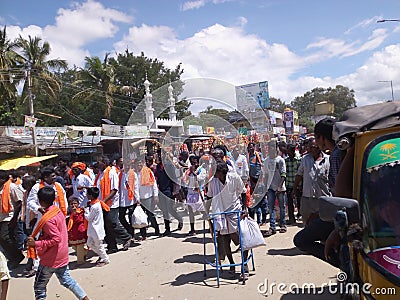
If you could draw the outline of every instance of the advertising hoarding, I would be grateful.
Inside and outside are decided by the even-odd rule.
[[[236,96],[237,106],[239,111],[254,109],[258,106],[265,109],[270,107],[270,103],[268,85],[268,80],[260,82],[242,85],[236,87]]]

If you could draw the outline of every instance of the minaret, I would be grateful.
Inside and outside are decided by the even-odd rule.
[[[171,82],[168,87],[169,99],[168,98],[169,108],[169,119],[173,121],[177,121],[176,120],[177,111],[175,111],[175,99],[173,95],[173,88],[171,84]]]
[[[152,107],[152,95],[150,92],[150,88],[149,88],[151,84],[148,80],[147,77],[147,72],[146,75],[146,79],[144,83],[145,89],[145,93],[144,97],[146,108],[145,107],[146,121],[147,128],[150,129],[154,122],[154,113],[153,115],[154,110]]]

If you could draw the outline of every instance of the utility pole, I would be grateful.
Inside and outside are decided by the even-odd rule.
[[[393,84],[392,80],[388,81],[390,80],[386,80],[384,81],[376,81],[379,82],[385,82],[389,83],[390,81],[391,88],[391,92],[392,100],[390,101],[394,102],[394,95],[393,88]]]
[[[34,110],[33,101],[32,86],[31,71],[31,67],[29,66],[27,70],[28,89],[29,97],[29,109],[30,115],[33,119],[34,117]],[[35,150],[35,156],[38,156],[37,138],[36,135],[36,123],[35,126],[31,127],[31,131],[33,143]]]

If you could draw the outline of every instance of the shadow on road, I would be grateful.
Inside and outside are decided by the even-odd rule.
[[[185,255],[181,258],[176,259],[174,262],[175,263],[192,263],[203,264],[204,262],[204,255],[198,254],[191,254],[189,255]],[[208,259],[209,261],[214,259],[214,255],[209,255],[205,257]]]
[[[217,275],[215,269],[208,269],[206,272],[206,276],[204,276],[204,271],[198,271],[186,274],[182,274],[176,277],[174,281],[161,284],[163,285],[180,286],[189,284],[196,285],[200,285],[209,287],[214,288],[218,288],[217,281]],[[232,274],[225,270],[225,271],[220,272],[220,286],[242,284],[239,280],[240,276],[240,273]],[[252,275],[250,273],[250,278]]]
[[[274,255],[289,256],[293,256],[306,254],[305,253],[301,251],[296,247],[292,247],[294,248],[282,249],[269,249],[267,253],[269,254],[267,255]]]

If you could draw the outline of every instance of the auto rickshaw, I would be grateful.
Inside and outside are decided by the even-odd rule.
[[[343,298],[360,299],[400,299],[400,102],[388,102],[366,106],[353,108],[345,112],[342,118],[335,124],[334,135],[339,148],[354,147],[354,163],[352,193],[352,199],[329,197],[320,197],[320,213],[322,219],[334,221],[341,238],[340,254],[341,268],[345,273],[347,287],[353,285],[351,289],[347,288],[342,289]]]

